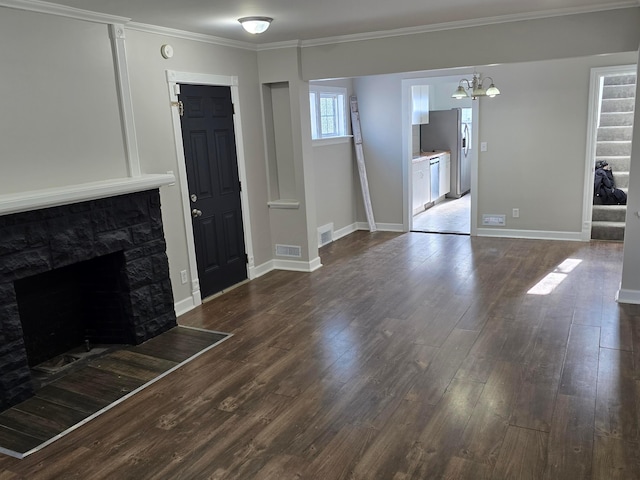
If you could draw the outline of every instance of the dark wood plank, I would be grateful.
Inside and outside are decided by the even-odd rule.
[[[597,379],[600,335],[600,329],[597,327],[585,326],[574,324],[571,329],[561,381],[559,393],[565,395],[582,396],[588,398],[595,396]]]
[[[23,461],[0,456],[0,477],[16,478],[270,478],[439,479],[476,480],[486,478],[635,478],[638,467],[638,440],[630,441],[638,420],[632,418],[640,379],[640,310],[617,304],[612,296],[619,283],[622,248],[619,244],[462,237],[458,236],[356,232],[322,249],[323,268],[311,273],[274,271],[217,297],[181,317],[180,323],[234,333],[232,337],[116,407]],[[88,388],[46,386],[38,396],[49,402],[58,394],[57,405],[89,412],[104,400],[102,375],[120,376],[140,382],[170,359],[141,356],[133,349],[117,355],[125,364],[107,358],[83,380]],[[549,295],[528,295],[529,288],[568,258],[583,260]],[[192,353],[198,332],[171,333],[173,345],[155,346],[153,350],[181,358]],[[602,345],[617,347],[603,352]]]
[[[458,449],[458,456],[473,461],[474,463],[494,466],[501,448],[509,423],[509,418],[518,394],[523,374],[523,366],[507,362],[498,362],[486,383],[481,395],[462,436]]]
[[[92,367],[101,370],[107,371],[117,375],[122,375],[139,380],[141,383],[145,383],[153,379],[159,375],[169,370],[178,363],[141,354],[133,350],[118,350],[90,363]]]
[[[22,431],[7,427],[3,425],[0,425],[0,444],[4,448],[20,454],[28,451],[43,443],[43,439],[31,436]]]
[[[512,426],[507,431],[493,474],[493,478],[505,479],[516,478],[522,480],[537,480],[543,477],[547,460],[548,433]]]
[[[597,435],[610,436],[624,439],[631,442],[638,442],[638,412],[637,408],[638,398],[635,391],[625,386],[634,384],[634,373],[633,356],[631,352],[601,348],[598,367],[597,392],[595,415],[595,430]]]
[[[562,395],[558,395],[548,443],[548,461],[545,471],[544,479],[563,480],[571,478],[582,479],[591,478],[594,431],[593,427],[594,417],[594,400],[590,398],[577,397]]]
[[[640,456],[637,444],[627,442],[624,440],[612,437],[604,437],[595,435],[594,440],[593,467],[592,480],[635,480],[640,479]]]

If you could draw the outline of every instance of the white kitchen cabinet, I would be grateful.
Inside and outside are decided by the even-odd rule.
[[[416,125],[419,124],[429,124],[429,85],[415,85],[411,87],[412,111],[412,124]]]
[[[450,183],[450,174],[451,168],[450,153],[444,153],[440,155],[439,178],[439,196],[445,195],[451,191]]]
[[[426,158],[423,160],[417,160],[412,163],[412,177],[413,197],[412,208],[414,216],[415,215],[425,210],[425,206],[430,200],[430,191],[429,162]]]

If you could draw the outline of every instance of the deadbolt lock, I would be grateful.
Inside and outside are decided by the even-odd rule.
[[[196,202],[198,199],[198,198],[196,194],[192,194],[191,193],[190,198],[192,202]]]

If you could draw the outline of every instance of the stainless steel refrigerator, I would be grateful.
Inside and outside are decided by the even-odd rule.
[[[447,197],[458,198],[470,191],[471,178],[471,154],[469,150],[470,137],[469,132],[470,126],[462,122],[462,113],[460,107],[449,110],[429,111],[429,123],[420,125],[420,146],[422,151],[427,152],[441,150],[447,150],[451,152],[451,189]]]

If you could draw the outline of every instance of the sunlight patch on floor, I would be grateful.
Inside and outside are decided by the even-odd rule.
[[[570,258],[558,265],[552,272],[547,275],[529,290],[527,293],[533,295],[547,295],[553,292],[553,291],[582,261],[581,259],[572,259]]]

